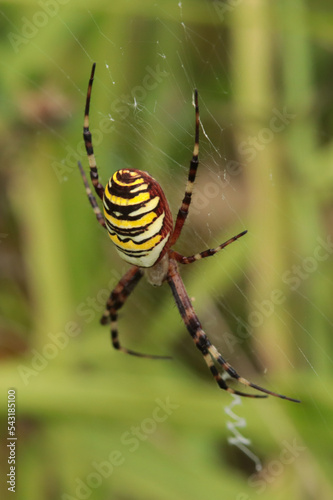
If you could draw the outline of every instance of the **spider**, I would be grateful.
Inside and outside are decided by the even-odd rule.
[[[125,273],[111,293],[101,320],[103,325],[111,322],[111,340],[114,348],[132,355],[151,358],[168,358],[170,357],[144,354],[125,348],[120,343],[118,335],[117,319],[119,311],[144,274],[152,285],[159,286],[166,281],[170,287],[180,314],[195,344],[220,388],[232,394],[254,398],[265,398],[269,395],[296,402],[300,401],[262,388],[240,376],[236,371],[222,356],[214,345],[209,341],[193,308],[178,270],[178,264],[190,264],[204,258],[212,256],[247,233],[247,230],[242,232],[216,247],[190,256],[184,256],[172,249],[180,235],[189,211],[194,183],[198,166],[199,142],[199,118],[198,91],[194,90],[195,122],[195,143],[184,197],[174,225],[169,205],[162,189],[156,180],[144,171],[126,168],[116,171],[109,180],[105,187],[100,183],[89,126],[89,114],[91,94],[96,64],[93,63],[86,98],[84,119],[83,136],[89,162],[91,181],[96,193],[103,203],[103,215],[91,190],[81,163],[78,163],[88,199],[98,221],[107,231],[121,258],[131,265],[130,269]],[[228,386],[226,381],[229,377],[246,386],[266,394],[255,394],[245,393]]]

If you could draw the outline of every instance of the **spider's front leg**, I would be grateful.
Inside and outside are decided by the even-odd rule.
[[[90,204],[95,214],[96,218],[100,225],[106,229],[106,226],[105,221],[103,215],[91,190],[86,176],[83,168],[81,162],[78,162],[78,166],[81,174],[86,191],[87,196]]]
[[[199,163],[199,128],[200,120],[199,113],[198,96],[198,92],[196,88],[194,92],[195,120],[195,141],[192,158],[190,163],[190,167],[188,175],[188,179],[183,200],[180,208],[178,212],[173,232],[170,239],[169,245],[172,247],[178,239],[181,233],[184,224],[188,215],[192,197],[193,188],[196,176]]]
[[[230,393],[242,396],[256,398],[264,398],[270,395],[296,402],[300,401],[272,392],[257,385],[240,376],[232,366],[225,361],[214,345],[212,345],[202,328],[201,324],[195,312],[179,273],[177,263],[173,258],[170,258],[169,265],[169,270],[167,280],[170,286],[178,308],[186,326],[196,345],[202,354],[207,365],[219,386]],[[216,369],[215,363],[219,365],[226,374],[235,379],[240,383],[244,385],[265,393],[265,395],[252,394],[244,393],[229,387],[217,368]]]
[[[85,112],[84,116],[83,137],[86,150],[88,157],[90,170],[90,174],[91,180],[96,192],[100,199],[103,199],[104,190],[104,186],[100,183],[99,178],[97,166],[93,148],[92,137],[89,126],[89,118],[90,102],[93,83],[95,71],[96,63],[92,65],[91,75],[89,81],[86,99]]]
[[[118,336],[117,319],[119,310],[124,304],[129,296],[144,274],[143,269],[136,266],[132,266],[121,279],[111,293],[109,298],[106,304],[106,308],[101,319],[101,324],[105,325],[111,321],[111,338],[113,346],[116,349],[134,356],[157,359],[171,359],[167,356],[162,356],[139,353],[121,346]]]

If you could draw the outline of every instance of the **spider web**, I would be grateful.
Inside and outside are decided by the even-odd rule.
[[[121,100],[128,113],[124,121],[116,109],[107,112],[99,110],[98,114],[116,123],[114,132],[122,143],[135,150],[139,158],[140,168],[154,173],[167,193],[176,194],[171,202],[174,207],[183,195],[183,186],[175,186],[170,178],[169,169],[173,172],[180,170],[186,175],[193,146],[194,115],[192,105],[193,88],[200,88],[200,82],[214,81],[214,96],[222,96],[232,91],[229,70],[230,59],[225,40],[220,34],[219,19],[209,35],[198,27],[186,21],[182,2],[178,2],[178,16],[172,19],[161,7],[156,14],[155,23],[162,36],[157,39],[131,39],[125,49],[116,45],[92,13],[88,13],[98,32],[112,52],[123,51],[125,60],[126,49],[130,50],[133,43],[141,44],[141,50],[147,44],[155,47],[155,54],[147,70],[149,75],[155,74],[154,68],[159,68],[153,91],[146,90],[143,81],[146,75],[132,87],[123,74],[125,91]],[[241,230],[245,225],[243,212],[236,209],[234,200],[238,195],[239,185],[228,174],[226,165],[230,159],[225,154],[225,139],[226,129],[233,129],[232,121],[222,120],[206,102],[206,96],[200,94],[201,131],[200,156],[201,161],[196,190],[200,192],[200,179],[204,170],[210,175],[206,184],[207,195],[200,196],[200,203],[193,199],[189,219],[182,237],[190,242],[183,252],[191,255],[194,241],[199,248],[217,244],[215,233],[221,234],[228,219],[224,222],[220,212],[229,214],[229,220]],[[225,424],[233,436],[227,439],[230,444],[236,446],[254,462],[257,471],[261,470],[260,460],[249,448],[251,441],[243,436],[239,430],[246,427],[246,419],[237,416],[231,409],[235,404],[242,404],[238,398],[225,406],[225,412],[231,418]],[[97,72],[104,72],[104,91],[111,101],[117,99],[119,83],[110,57],[104,63],[104,68],[98,67]],[[187,117],[184,121],[177,113],[169,111],[163,90],[165,86],[171,87],[171,92]],[[185,151],[185,162],[181,161],[156,140],[155,129],[173,143],[176,149]],[[225,275],[234,285],[242,301],[249,306],[246,292],[234,280],[232,275],[225,269]],[[224,296],[219,305],[230,317],[237,321],[237,315]],[[92,62],[96,57],[71,33],[84,52]],[[213,189],[209,194],[209,184],[216,185],[216,176],[227,189]],[[191,227],[196,214],[206,222]],[[252,280],[244,270],[244,279]],[[267,174],[273,184],[272,174],[268,170]],[[170,37],[173,41],[171,50],[169,41]],[[207,7],[213,17],[213,9]],[[201,209],[202,202],[208,205]],[[176,58],[170,51],[176,51]],[[212,228],[211,219],[215,221]]]

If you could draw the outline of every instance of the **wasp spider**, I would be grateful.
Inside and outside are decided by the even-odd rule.
[[[87,92],[84,120],[83,136],[89,162],[91,181],[98,196],[103,202],[103,215],[90,188],[81,163],[79,166],[88,198],[98,221],[107,231],[119,254],[131,266],[113,290],[107,302],[105,311],[101,319],[102,324],[111,323],[111,335],[113,347],[131,355],[153,358],[165,358],[165,356],[156,356],[140,353],[127,349],[121,345],[118,337],[117,318],[119,310],[145,273],[150,284],[160,286],[165,281],[169,284],[181,316],[195,344],[202,354],[205,362],[220,388],[237,395],[251,397],[266,397],[270,395],[297,402],[297,400],[267,390],[241,377],[236,371],[223,357],[207,337],[195,312],[179,273],[178,264],[189,264],[215,254],[244,235],[245,230],[217,247],[186,257],[175,251],[173,247],[180,235],[189,210],[194,182],[198,166],[199,140],[199,122],[198,91],[194,90],[195,118],[195,143],[184,197],[174,225],[170,209],[162,189],[156,180],[146,172],[135,169],[122,169],[115,172],[105,187],[100,183],[93,149],[91,133],[89,129],[89,115],[90,101],[95,69],[93,64]],[[250,394],[241,392],[228,386],[226,380],[231,377],[242,384],[266,394]]]

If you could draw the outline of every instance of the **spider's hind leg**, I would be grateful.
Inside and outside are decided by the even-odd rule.
[[[211,348],[215,348],[210,342],[207,337],[202,330],[200,333],[201,338],[206,338],[205,341],[208,347],[203,348],[196,343],[197,346],[202,353],[205,361],[212,374],[220,388],[232,394],[233,394],[245,397],[256,398],[266,398],[268,395],[251,394],[245,393],[232,388],[228,386],[223,375],[219,372],[214,363],[214,361],[210,353]],[[246,381],[248,386],[253,387],[250,382]],[[230,375],[226,370],[224,374],[228,373]]]
[[[121,345],[119,341],[117,322],[118,314],[119,309],[123,306],[128,297],[140,280],[143,275],[143,270],[136,266],[132,266],[121,279],[111,293],[106,305],[106,308],[101,319],[101,324],[105,325],[111,321],[111,336],[112,344],[114,348],[128,354],[140,357],[159,359],[171,359],[167,356],[153,355],[140,353],[126,348]]]
[[[202,328],[201,324],[195,312],[178,271],[177,261],[170,257],[169,266],[169,270],[167,280],[171,289],[180,313],[187,328],[197,347],[202,354],[207,365],[220,388],[232,394],[254,398],[264,398],[270,395],[296,402],[300,401],[273,392],[265,389],[257,385],[238,375],[235,369],[228,363],[223,358],[214,345],[212,345]],[[250,387],[266,394],[247,394],[229,387],[224,378],[224,374],[228,374],[229,376],[245,386]],[[223,370],[223,375],[219,372]],[[216,367],[219,366],[220,370]]]
[[[236,371],[230,364],[225,361],[215,346],[211,344],[208,348],[208,351],[212,359],[212,363],[215,368],[214,361],[215,361],[223,368],[224,372],[228,374],[232,378],[236,379],[240,383],[244,385],[269,395],[288,400],[294,402],[300,402],[299,400],[282,395],[268,390],[256,384],[255,384],[240,376]],[[255,397],[268,397],[261,395],[249,395]],[[237,394],[241,394],[237,391],[230,390],[228,391]],[[248,394],[245,395],[249,396]]]

